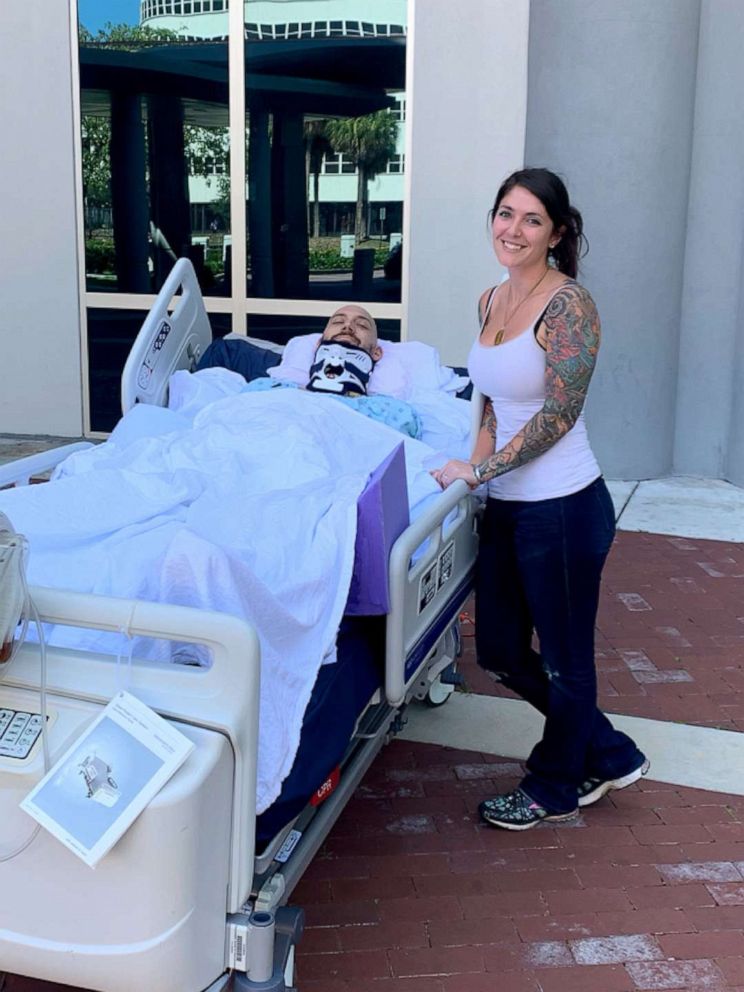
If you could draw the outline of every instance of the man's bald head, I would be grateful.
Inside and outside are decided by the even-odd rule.
[[[366,309],[355,304],[346,304],[335,311],[330,318],[322,335],[321,342],[337,341],[341,343],[354,345],[363,349],[376,361],[382,356],[382,350],[378,343],[377,326],[373,318]]]

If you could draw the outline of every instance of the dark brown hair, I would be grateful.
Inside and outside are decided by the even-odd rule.
[[[554,248],[549,249],[548,255],[553,258],[558,270],[572,278],[577,278],[579,258],[585,255],[588,250],[588,243],[583,233],[583,219],[578,210],[570,204],[568,192],[561,178],[551,171],[543,168],[526,168],[515,172],[504,181],[499,189],[493,206],[488,216],[491,224],[503,197],[517,186],[525,189],[540,200],[552,222],[556,233],[560,235],[560,239]]]

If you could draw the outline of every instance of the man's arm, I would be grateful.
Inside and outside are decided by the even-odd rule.
[[[544,318],[546,329],[546,398],[543,406],[503,448],[476,464],[483,481],[503,474],[534,459],[548,450],[574,426],[582,410],[595,364],[600,341],[600,323],[595,305],[588,292],[578,285],[572,284],[557,292],[550,304]]]

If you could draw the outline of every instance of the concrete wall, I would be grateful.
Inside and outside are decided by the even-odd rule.
[[[413,47],[413,77],[407,84],[410,135],[405,168],[411,182],[407,242],[410,278],[405,319],[407,335],[436,345],[445,361],[463,364],[477,331],[476,306],[480,293],[502,276],[492,251],[487,228],[487,214],[501,180],[523,162],[527,83],[529,0],[469,0],[465,6],[448,0],[414,0],[408,40]]]
[[[673,466],[680,324],[695,91],[700,0],[549,0],[532,0],[530,23],[529,92],[525,163],[553,168],[566,178],[573,201],[583,213],[591,249],[580,276],[598,303],[605,333],[587,409],[590,434],[601,464],[609,477],[634,479],[666,475]]]
[[[0,159],[0,189],[15,191],[3,197],[3,220],[0,244],[0,338],[2,345],[0,396],[0,433],[51,433],[72,437],[82,433],[81,372],[73,156],[73,127],[68,4],[36,0],[4,5],[2,16],[2,57],[0,61],[0,134],[3,138]]]
[[[744,63],[740,55],[744,33],[744,4],[731,0],[704,0],[702,5],[692,165],[680,335],[681,346],[676,411],[675,472],[725,478],[744,486],[744,300],[742,296],[742,271],[744,264],[744,129],[741,105],[744,92]]]

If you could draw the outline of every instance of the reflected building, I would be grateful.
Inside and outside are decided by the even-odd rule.
[[[385,257],[403,238],[406,0],[301,0],[249,0],[245,1],[246,296],[292,299],[344,299],[400,301],[400,278],[385,278]],[[161,285],[175,257],[190,254],[207,294],[224,295],[230,292],[233,247],[230,214],[230,141],[240,137],[230,132],[227,0],[142,0],[139,23],[127,37],[81,37],[80,62],[83,141],[98,120],[110,127],[108,159],[111,198],[86,196],[88,289],[134,293],[152,292]],[[110,272],[98,262],[110,236]],[[83,161],[83,180],[86,191],[92,186]],[[101,162],[89,162],[88,173]]]

